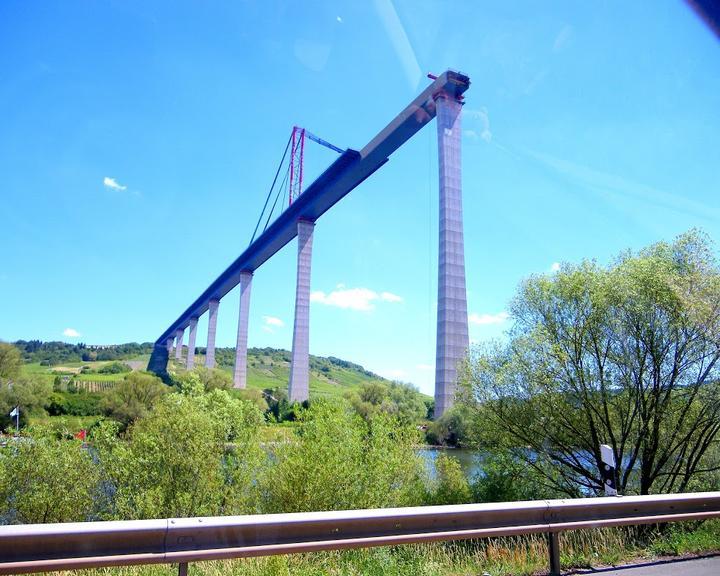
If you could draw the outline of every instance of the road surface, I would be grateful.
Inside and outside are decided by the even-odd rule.
[[[720,576],[720,555],[710,557],[700,558],[667,560],[631,565],[621,567],[576,571],[569,574],[595,574],[599,576]]]

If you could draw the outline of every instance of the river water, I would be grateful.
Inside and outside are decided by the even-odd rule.
[[[436,474],[436,470],[435,463],[440,454],[445,454],[457,460],[468,481],[472,481],[474,477],[480,474],[482,468],[483,454],[475,450],[463,449],[451,449],[431,447],[417,448],[417,453],[422,459],[431,478],[435,478]]]

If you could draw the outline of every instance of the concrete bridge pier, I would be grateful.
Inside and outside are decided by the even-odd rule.
[[[172,352],[173,342],[173,337],[166,339],[165,344],[157,343],[153,346],[153,350],[148,363],[147,370],[152,372],[164,379],[167,375],[167,365]]]
[[[219,304],[219,299],[211,299],[208,304],[208,330],[205,367],[210,368],[215,368],[215,342],[216,336],[217,316]]]
[[[240,296],[239,313],[236,346],[236,353],[233,378],[234,384],[234,388],[242,389],[246,388],[247,382],[247,353],[248,331],[248,324],[250,300],[251,292],[252,272],[244,271],[240,275]]]
[[[176,339],[175,337],[176,342],[175,355],[176,360],[180,361],[182,358],[182,350],[183,344],[184,330],[179,328],[176,332]]]
[[[188,340],[188,349],[186,365],[186,370],[192,370],[194,366],[196,341],[197,326],[198,322],[198,318],[191,318],[190,320]]]
[[[435,418],[439,417],[453,405],[459,364],[464,358],[469,347],[464,252],[462,201],[461,140],[462,132],[461,120],[462,102],[452,95],[443,92],[435,96],[436,105],[439,165],[439,249],[435,397]]]
[[[289,384],[289,401],[294,402],[303,402],[309,399],[309,320],[311,264],[314,222],[306,220],[298,220],[298,235],[297,280],[292,355]]]

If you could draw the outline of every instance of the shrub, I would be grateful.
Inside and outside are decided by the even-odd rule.
[[[413,448],[417,438],[414,428],[400,426],[395,419],[382,415],[366,422],[346,405],[333,405],[320,400],[301,413],[296,442],[280,444],[272,454],[275,463],[262,481],[264,512],[279,512],[363,508],[418,504],[423,492],[421,463]]]
[[[99,488],[99,472],[87,450],[81,448],[81,442],[73,440],[58,440],[35,429],[32,438],[23,438],[0,451],[0,507],[0,518],[6,523],[39,523],[85,521],[93,518],[102,500]]]
[[[247,513],[256,511],[257,493],[256,475],[264,459],[256,434],[263,417],[252,403],[234,399],[226,392],[217,390],[207,394],[194,395],[174,393],[163,396],[153,411],[130,426],[125,440],[117,439],[112,428],[102,426],[94,436],[100,460],[115,491],[112,516],[118,518],[182,517],[191,516]],[[234,442],[232,449],[227,445]]]
[[[434,505],[444,505],[468,503],[472,501],[472,493],[465,475],[460,466],[459,462],[454,458],[445,454],[440,454],[435,462],[436,474],[437,476],[428,498],[428,503]]]
[[[103,413],[101,405],[103,398],[102,394],[86,392],[82,390],[77,392],[65,391],[56,391],[51,394],[47,407],[47,412],[51,415],[56,416],[60,415],[89,416],[99,415]]]
[[[119,422],[122,429],[136,419],[147,415],[155,404],[169,389],[157,376],[144,372],[131,372],[107,394],[103,400],[102,406],[105,413]]]
[[[129,365],[122,362],[112,362],[101,367],[97,372],[103,374],[117,374],[130,372],[133,370]]]

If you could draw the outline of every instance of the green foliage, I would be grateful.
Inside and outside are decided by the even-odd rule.
[[[472,502],[473,496],[466,477],[457,460],[445,454],[441,454],[435,461],[436,474],[436,478],[428,497],[428,504],[435,505],[441,505],[460,504]]]
[[[294,422],[297,418],[298,412],[303,409],[298,403],[290,403],[286,388],[281,388],[277,387],[272,389],[264,389],[263,394],[267,405],[266,418],[271,422]]]
[[[39,363],[45,366],[52,366],[70,362],[93,361],[108,361],[129,359],[139,355],[150,354],[153,348],[153,344],[148,342],[140,344],[132,343],[92,348],[82,343],[72,344],[61,342],[42,342],[38,340],[25,341],[19,340],[13,344],[21,350],[24,360],[30,363]]]
[[[22,358],[19,349],[13,345],[2,342],[0,342],[0,385],[5,384],[9,381],[14,380],[19,376],[22,363]]]
[[[193,389],[199,386],[206,391],[218,389],[223,390],[230,390],[233,386],[232,376],[227,372],[223,370],[215,368],[208,368],[204,366],[196,366],[193,370],[181,372],[173,376],[173,383],[182,390]]]
[[[712,519],[707,521],[677,524],[671,524],[666,531],[653,540],[650,547],[653,552],[659,555],[679,555],[696,554],[711,550],[716,551],[720,546],[720,520]]]
[[[468,446],[471,442],[473,432],[472,431],[473,412],[469,405],[463,402],[459,402],[440,417],[429,425],[426,436],[429,443],[436,445],[459,446]]]
[[[246,513],[256,511],[256,475],[264,458],[255,435],[263,417],[252,403],[235,400],[225,391],[215,390],[207,394],[168,394],[159,401],[153,411],[130,427],[126,440],[117,440],[111,428],[104,427],[96,433],[96,442],[99,456],[109,480],[115,488],[112,516],[122,518],[182,517],[189,516]],[[230,449],[228,442],[235,443],[234,449]]]
[[[672,244],[658,243],[635,254],[626,252],[607,268],[587,261],[576,266],[566,265],[553,276],[533,276],[522,284],[510,310],[515,323],[508,344],[477,349],[466,376],[486,416],[493,420],[488,429],[497,433],[492,439],[485,430],[479,431],[493,444],[504,448],[529,447],[526,460],[554,487],[569,494],[602,492],[600,444],[611,444],[618,464],[618,485],[621,493],[641,493],[685,491],[700,477],[713,473],[706,461],[720,434],[720,319],[720,274],[707,237],[694,230],[677,238]]]
[[[548,488],[544,484],[544,477],[536,472],[524,459],[513,455],[507,452],[489,453],[482,461],[482,473],[474,479],[472,485],[473,499],[478,502],[503,502],[555,498],[562,497],[559,493]]]
[[[29,379],[21,377],[9,384],[0,384],[0,429],[14,428],[14,418],[9,418],[9,412],[16,406],[20,406],[20,423],[23,427],[32,415],[42,415],[52,392],[52,384],[43,380]]]
[[[168,387],[156,376],[150,373],[137,371],[130,373],[108,393],[103,398],[102,406],[106,414],[119,422],[123,429],[136,419],[146,416],[163,395],[168,392]]]
[[[52,393],[49,398],[46,407],[49,414],[55,416],[67,415],[78,416],[95,416],[103,414],[103,409],[102,404],[104,399],[102,394],[87,392],[83,390],[78,390],[74,392],[68,391],[57,391]]]
[[[128,364],[121,362],[116,361],[105,365],[98,369],[98,374],[119,374],[124,373],[131,372],[132,368]]]
[[[309,410],[301,414],[296,443],[278,445],[273,453],[275,462],[262,482],[264,500],[263,509],[270,512],[283,512],[400,506],[418,504],[423,493],[421,463],[413,449],[417,436],[413,428],[403,426],[389,416],[379,415],[368,422],[352,412],[347,406],[320,401],[313,403]]]
[[[0,519],[5,523],[39,523],[81,521],[88,520],[99,505],[102,499],[99,490],[99,472],[87,450],[83,449],[79,441],[66,440],[58,441],[55,437],[34,429],[32,437],[23,437],[0,450]]]
[[[371,382],[389,383],[388,381],[366,370],[359,365],[332,357],[326,358],[311,355],[309,359],[310,369],[310,395],[314,398],[343,396],[347,391],[356,389],[364,383]],[[248,365],[247,384],[249,388],[263,390],[287,387],[290,367],[290,351],[268,348],[249,348],[248,353]],[[216,365],[224,371],[232,373],[235,360],[235,348],[216,348]],[[177,363],[171,360],[168,372],[182,373],[184,369],[181,363]],[[204,348],[197,348],[198,354],[204,354]]]
[[[427,413],[427,408],[421,396],[416,388],[409,384],[397,382],[389,382],[374,381],[361,384],[358,390],[346,393],[346,396],[357,413],[366,419],[370,419],[376,415],[381,413],[394,416],[404,424],[416,424],[423,420]]]
[[[268,404],[265,398],[265,395],[263,391],[255,389],[231,389],[230,391],[233,396],[239,399],[248,401],[254,404],[261,412],[265,412],[268,408]]]

